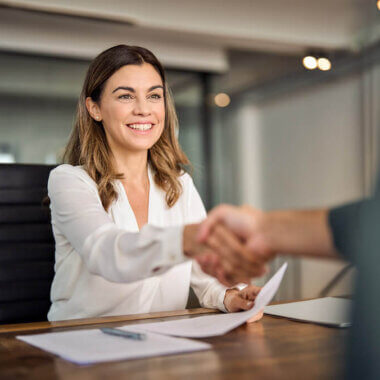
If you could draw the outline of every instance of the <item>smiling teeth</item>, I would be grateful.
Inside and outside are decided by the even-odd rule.
[[[144,131],[148,130],[152,128],[152,124],[129,124],[128,127],[129,127],[136,130]]]

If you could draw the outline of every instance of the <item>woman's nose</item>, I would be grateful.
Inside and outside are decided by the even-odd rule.
[[[145,99],[139,99],[141,100],[136,100],[134,110],[134,114],[139,115],[147,116],[148,115],[151,113],[149,104],[148,103]]]

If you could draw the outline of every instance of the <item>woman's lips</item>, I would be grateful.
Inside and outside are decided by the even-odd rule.
[[[141,134],[145,134],[149,133],[152,129],[154,125],[150,123],[136,123],[132,124],[127,124],[127,127],[136,133]]]

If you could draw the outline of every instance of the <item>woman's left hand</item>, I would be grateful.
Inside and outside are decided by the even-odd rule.
[[[224,303],[225,307],[228,312],[234,312],[251,309],[257,296],[261,289],[262,288],[253,285],[249,285],[242,290],[234,289],[228,289],[225,294]]]

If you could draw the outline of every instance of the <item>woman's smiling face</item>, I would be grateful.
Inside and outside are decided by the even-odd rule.
[[[124,66],[114,73],[106,82],[98,103],[94,102],[88,97],[86,103],[91,116],[98,121],[102,121],[110,148],[115,149],[125,149],[129,151],[140,151],[150,149],[160,137],[164,128],[165,120],[165,106],[163,82],[159,74],[152,65],[145,63],[139,65],[128,65]]]

